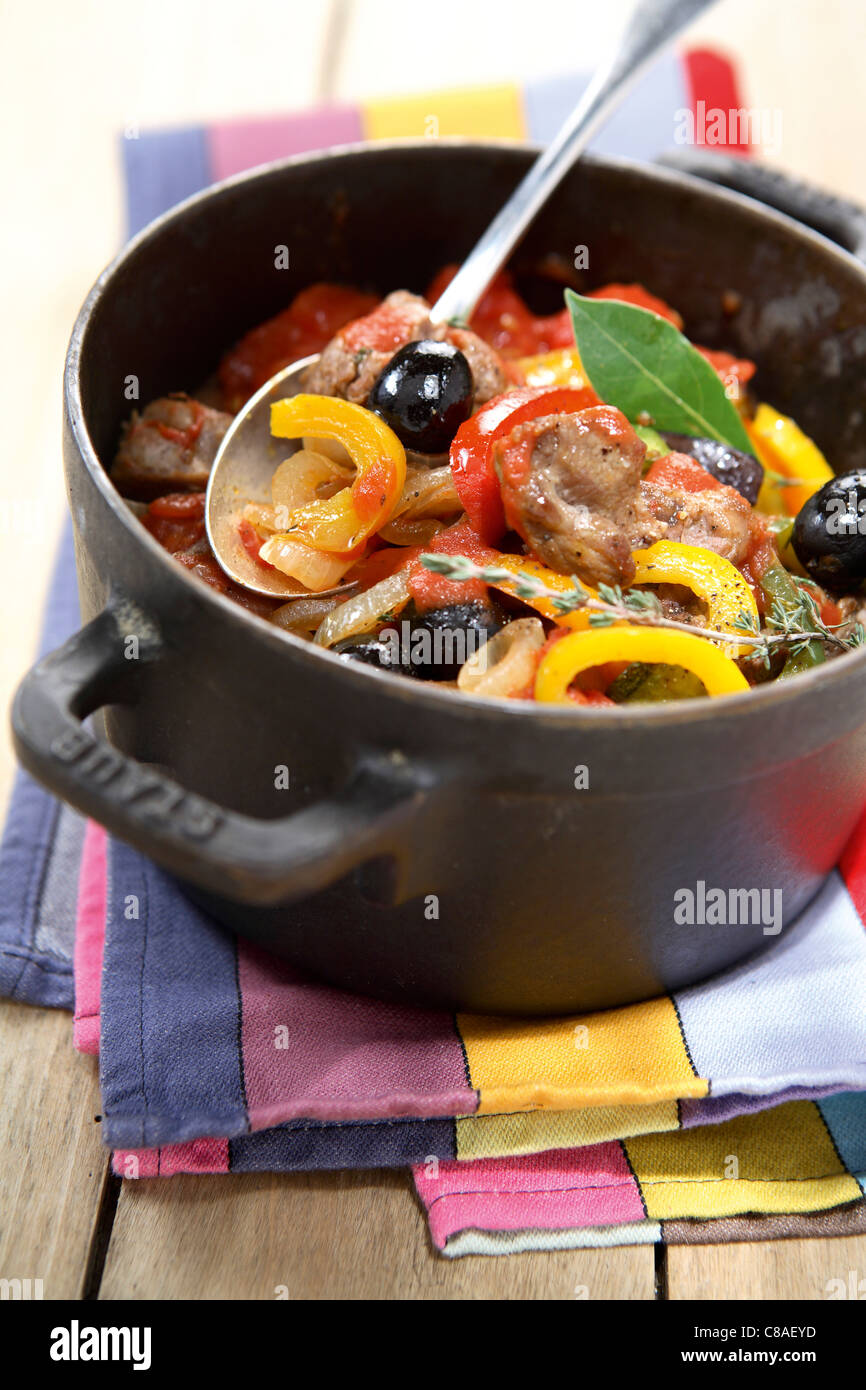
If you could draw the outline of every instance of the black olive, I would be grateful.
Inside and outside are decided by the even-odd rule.
[[[458,428],[471,414],[473,399],[473,381],[468,361],[460,350],[446,341],[421,340],[406,345],[393,356],[377,378],[368,396],[367,405],[391,427],[406,447],[422,454],[434,455],[447,451]]]
[[[342,659],[371,665],[400,674],[411,676],[415,674],[411,666],[405,658],[406,654],[401,647],[399,628],[382,630],[381,634],[346,638],[334,645],[333,649]]]
[[[753,505],[757,499],[763,479],[764,468],[756,458],[717,440],[690,436],[674,432],[660,431],[663,438],[675,451],[690,455],[720,482],[734,488]]]
[[[866,472],[853,472],[829,481],[804,504],[796,518],[792,535],[792,543],[798,558],[811,577],[824,588],[838,593],[857,588],[866,577]]]
[[[409,658],[413,672],[417,677],[427,680],[454,680],[464,662],[504,625],[506,616],[503,610],[491,603],[472,602],[447,606],[418,615],[409,621]]]

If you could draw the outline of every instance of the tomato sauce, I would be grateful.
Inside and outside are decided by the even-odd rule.
[[[193,493],[174,493],[165,495],[152,501],[142,519],[143,525],[166,550],[175,554],[206,543],[205,512],[205,492]]]
[[[470,321],[470,327],[502,356],[511,358],[534,355],[561,347],[574,347],[574,338],[569,312],[565,309],[549,316],[534,315],[514,288],[510,274],[504,270],[495,279],[480,301]],[[426,296],[433,304],[457,273],[458,267],[451,265],[440,271],[428,289]]]
[[[677,488],[684,492],[692,493],[720,489],[723,485],[717,478],[690,456],[676,452],[672,452],[653,463],[646,475],[646,482]]]
[[[357,592],[362,592],[409,565],[418,558],[422,552],[422,546],[402,547],[384,546],[364,558],[346,574],[344,582],[357,584]]]
[[[313,285],[299,294],[287,309],[249,332],[222,359],[217,373],[227,409],[235,413],[251,395],[275,373],[302,358],[321,351],[344,325],[368,313],[379,303],[378,297],[349,288],[322,282]]]
[[[349,352],[371,351],[394,352],[406,342],[407,335],[411,336],[417,321],[412,307],[381,303],[374,311],[348,324],[341,334],[341,341]]]

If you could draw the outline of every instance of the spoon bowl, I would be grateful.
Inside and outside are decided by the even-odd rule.
[[[246,403],[227,431],[217,452],[210,474],[206,496],[205,519],[208,539],[221,568],[235,583],[262,595],[291,599],[310,596],[311,591],[275,568],[266,569],[251,557],[240,540],[239,526],[247,502],[271,505],[271,482],[279,463],[300,449],[300,442],[273,437],[270,427],[270,408],[275,401],[300,393],[304,370],[318,359],[316,354],[296,362],[273,376]],[[318,592],[312,596],[321,597],[352,591],[356,585],[344,584]]]

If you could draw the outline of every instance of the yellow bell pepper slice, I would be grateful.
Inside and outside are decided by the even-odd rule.
[[[553,386],[581,388],[590,385],[576,348],[564,348],[518,359],[515,364],[522,376],[524,383],[529,386]]]
[[[670,541],[658,541],[648,548],[633,552],[636,572],[633,584],[680,584],[688,587],[707,604],[709,626],[724,631],[736,632],[739,618],[744,613],[757,620],[758,610],[752,590],[739,570],[728,560],[704,548]]]
[[[309,503],[292,511],[285,535],[327,553],[345,553],[358,547],[388,521],[402,493],[406,475],[406,451],[394,432],[377,415],[361,406],[338,398],[302,393],[271,404],[271,432],[278,437],[294,439],[305,437],[338,440],[348,451],[357,469],[353,482],[332,497]]]
[[[545,703],[571,704],[567,689],[578,674],[592,667],[615,661],[657,663],[680,666],[694,673],[703,683],[710,697],[750,690],[748,682],[734,661],[724,654],[711,640],[676,631],[650,627],[627,626],[618,628],[605,628],[573,633],[552,645],[539,664],[534,687],[534,700]]]
[[[527,574],[543,583],[549,588],[565,593],[573,591],[573,584],[569,577],[549,569],[538,562],[522,556],[502,553],[491,564],[514,571]],[[559,624],[580,631],[589,627],[589,614],[584,608],[565,613],[556,608],[553,600],[547,596],[527,597],[521,596],[521,601],[533,608],[543,616]],[[518,580],[513,581],[494,581],[491,586],[509,594],[516,595]],[[590,597],[597,598],[597,592],[585,583],[584,588]]]
[[[760,461],[764,467],[788,478],[803,480],[799,485],[781,486],[770,477],[765,478],[756,504],[757,510],[770,514],[796,516],[809,497],[835,475],[821,451],[793,420],[780,414],[768,405],[760,404],[752,422],[746,422],[747,431]]]

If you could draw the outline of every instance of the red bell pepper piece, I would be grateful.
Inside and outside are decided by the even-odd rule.
[[[409,577],[409,590],[417,608],[423,611],[459,604],[486,601],[488,590],[483,580],[453,581],[422,566],[418,558],[411,565]],[[464,556],[480,565],[495,564],[499,558],[497,552],[487,546],[468,521],[460,521],[433,537],[426,550],[433,553]]]
[[[456,489],[472,526],[487,544],[494,545],[507,530],[499,482],[493,463],[493,444],[521,423],[548,415],[576,412],[601,403],[591,387],[576,388],[524,387],[493,398],[459,428],[451,446],[450,461]]]
[[[242,518],[238,526],[239,538],[244,549],[251,559],[257,564],[266,569],[273,570],[274,566],[261,558],[259,552],[263,542],[248,519]]]

